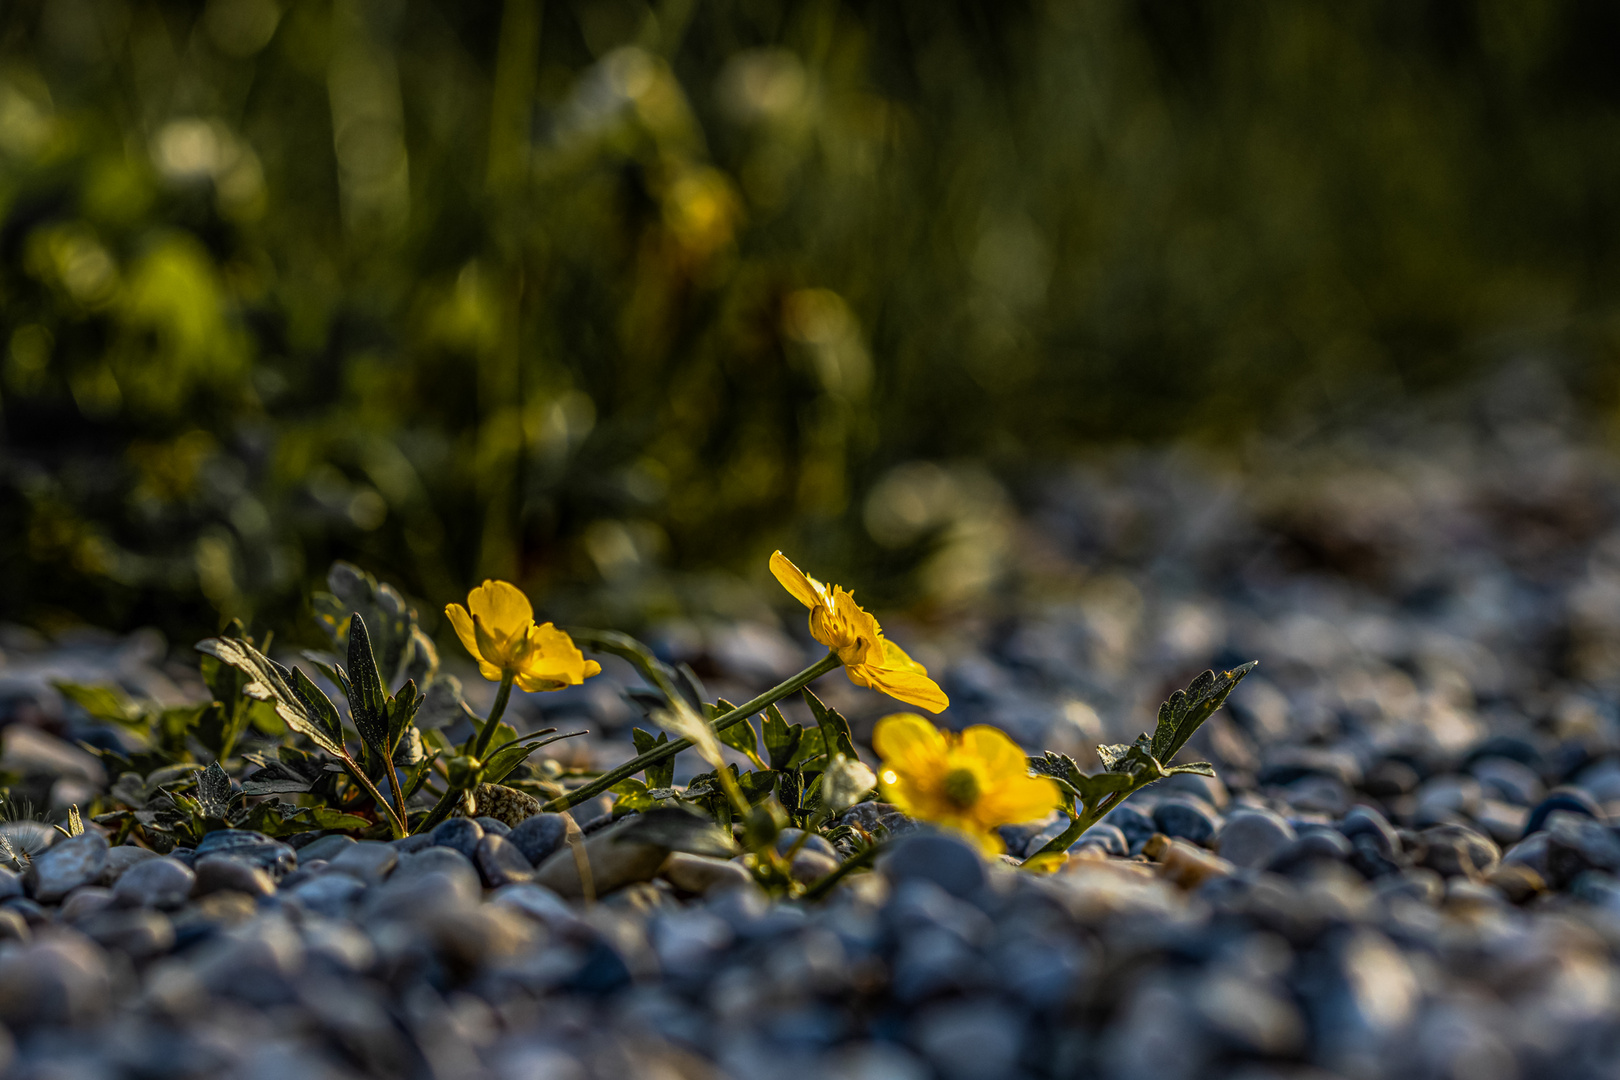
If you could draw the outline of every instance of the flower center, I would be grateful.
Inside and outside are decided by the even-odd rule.
[[[967,809],[976,802],[980,794],[980,787],[976,776],[971,770],[964,768],[957,768],[946,774],[942,785],[945,796],[958,809]]]

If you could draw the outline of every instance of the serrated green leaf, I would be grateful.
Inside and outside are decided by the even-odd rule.
[[[649,788],[666,788],[673,785],[674,765],[674,755],[642,770]],[[660,732],[656,738],[651,734],[638,728],[632,728],[632,736],[638,757],[670,741],[667,732]]]
[[[858,759],[848,723],[837,711],[826,706],[806,687],[802,692],[823,735],[824,753],[843,753],[851,759]]]
[[[1159,709],[1156,729],[1152,738],[1151,755],[1162,763],[1169,763],[1196,731],[1224,702],[1233,689],[1255,668],[1257,662],[1252,661],[1237,668],[1219,673],[1207,670],[1196,677],[1186,689],[1176,691]]]
[[[1171,775],[1180,774],[1191,774],[1212,777],[1217,776],[1213,764],[1206,762],[1194,762],[1171,767],[1166,772]]]
[[[773,704],[766,708],[763,735],[770,768],[777,770],[786,769],[791,762],[803,736],[802,725],[789,725],[777,705]]]
[[[609,789],[609,793],[615,795],[614,813],[643,812],[658,805],[658,800],[650,795],[649,790],[645,784],[633,778],[628,778]]]
[[[392,748],[389,738],[390,729],[387,698],[364,620],[356,611],[349,621],[347,665],[351,683],[350,718],[360,736],[371,750],[384,760],[389,758]]]
[[[242,672],[249,680],[244,686],[244,692],[253,697],[274,702],[279,716],[295,731],[309,739],[324,750],[337,756],[347,757],[340,741],[334,739],[311,709],[313,705],[294,692],[289,670],[269,659],[247,642],[225,638],[214,638],[198,643],[197,648]]]
[[[790,767],[801,767],[826,757],[827,752],[823,729],[818,726],[803,730],[799,744],[790,763]]]
[[[751,720],[745,719],[715,733],[720,742],[741,752],[758,768],[765,769],[766,765],[758,752],[758,734]],[[733,706],[722,699],[710,708],[716,710],[710,717],[711,722],[718,715],[732,711]]]
[[[196,799],[201,813],[206,818],[224,820],[228,814],[233,795],[230,780],[219,762],[215,761],[197,775]]]

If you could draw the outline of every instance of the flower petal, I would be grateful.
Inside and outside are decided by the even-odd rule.
[[[949,706],[949,699],[937,685],[927,677],[908,670],[893,670],[866,665],[846,666],[846,672],[853,683],[878,690],[900,701],[937,713]]]
[[[488,580],[469,593],[468,606],[474,616],[481,618],[489,632],[496,638],[510,640],[521,636],[533,621],[533,608],[525,594],[515,586],[505,581]]]
[[[947,739],[932,723],[914,714],[904,713],[890,715],[880,719],[875,726],[872,743],[874,749],[882,760],[885,769],[893,769],[903,775],[916,775],[920,770],[938,769],[947,749]]]
[[[962,751],[977,757],[983,764],[988,782],[993,788],[1007,781],[1025,777],[1028,773],[1028,758],[1021,748],[1003,731],[992,726],[980,724],[968,727],[962,733]]]
[[[506,641],[497,639],[491,632],[480,614],[475,611],[472,617],[474,632],[480,658],[491,665],[504,669],[511,666],[512,658]]]
[[[472,617],[466,608],[459,604],[451,604],[446,606],[445,612],[458,638],[469,653],[476,659],[479,655],[478,647]]]
[[[805,574],[778,550],[770,558],[770,569],[778,581],[786,590],[807,607],[811,608],[824,607],[827,603],[826,589],[824,585]]]
[[[1043,819],[1061,804],[1061,795],[1057,785],[1050,778],[1026,776],[1003,781],[988,790],[974,809],[977,817],[986,824],[1015,824]]]

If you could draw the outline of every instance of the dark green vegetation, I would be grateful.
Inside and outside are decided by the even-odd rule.
[[[790,530],[822,566],[855,568],[865,495],[899,463],[980,455],[1007,477],[1062,450],[1104,439],[1230,435],[1453,378],[1513,347],[1551,348],[1590,374],[1613,355],[1620,197],[1614,7],[1589,0],[1326,4],[662,1],[209,0],[24,0],[0,13],[0,617],[36,625],[156,623],[191,641],[232,616],[291,626],[293,606],[333,556],[362,560],[437,605],[484,575],[507,576],[566,610],[564,583],[645,581],[648,568],[747,568]],[[926,499],[878,538],[896,547],[882,570],[904,568],[931,537]]]

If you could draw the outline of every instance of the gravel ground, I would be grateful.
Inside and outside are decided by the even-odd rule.
[[[1180,454],[1118,455],[1035,481],[1028,512],[967,536],[995,557],[970,613],[887,627],[940,675],[953,700],[949,723],[994,722],[1033,749],[1056,748],[1093,762],[1096,743],[1132,738],[1159,698],[1209,664],[1262,663],[1182,757],[1215,761],[1222,781],[1184,775],[1138,795],[1091,832],[1062,869],[1047,878],[988,863],[950,837],[910,831],[879,866],[818,905],[766,902],[728,863],[685,856],[587,906],[546,886],[557,822],[449,822],[430,837],[387,846],[301,836],[295,848],[251,834],[213,834],[199,850],[156,859],[87,836],[41,849],[27,874],[0,873],[0,1048],[12,1077],[302,1076],[980,1080],[1045,1077],[1594,1078],[1620,1075],[1620,715],[1620,471],[1612,454],[1577,431],[1555,386],[1524,370],[1436,413],[1248,454],[1265,468],[1220,472]],[[149,696],[183,701],[188,688],[150,637],[38,641],[14,631],[1,643],[6,767],[55,805],[85,800],[106,777],[69,739],[96,735],[49,690],[50,678],[120,682]],[[750,622],[666,625],[656,639],[669,655],[692,660],[721,692],[761,686],[811,653],[790,629]],[[629,718],[611,666],[605,678],[545,703],[547,723],[587,722],[594,736],[568,753],[622,761]],[[886,708],[835,677],[822,681],[862,732]],[[1003,831],[1014,855],[1045,842],[1039,823]]]

